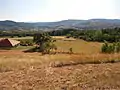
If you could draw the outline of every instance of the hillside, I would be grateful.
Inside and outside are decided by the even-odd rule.
[[[120,27],[120,20],[118,19],[92,19],[88,20],[66,20],[55,22],[36,22],[32,23],[24,22],[16,22],[8,20],[4,21],[0,21],[0,30],[54,30],[52,29],[56,30],[66,28],[70,28],[85,29],[96,29],[109,28]]]
[[[94,57],[91,55],[83,55],[83,54],[79,56],[69,55],[59,55],[61,54],[55,55],[47,55],[41,56],[40,53],[26,53],[19,51],[15,51],[11,50],[3,51],[1,49],[0,54],[0,90],[120,90],[120,63],[114,63],[90,64],[86,64],[72,65],[60,67],[52,67],[51,64],[53,64],[62,63],[59,61],[73,62],[75,59],[75,57],[81,57],[76,59],[80,61],[84,56],[87,59],[92,60],[90,59]],[[106,56],[110,57],[115,57],[114,55],[101,55],[102,58],[106,58]],[[94,56],[98,57],[100,60],[100,57],[95,54]]]

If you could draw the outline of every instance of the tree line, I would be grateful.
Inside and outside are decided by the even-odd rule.
[[[120,28],[112,28],[110,29],[94,30],[86,30],[70,29],[55,30],[49,31],[25,31],[27,30],[23,31],[19,31],[15,30],[9,31],[0,31],[0,37],[8,36],[11,37],[16,37],[14,36],[20,37],[33,36],[37,33],[38,34],[42,32],[46,32],[47,33],[51,36],[64,36],[77,38],[82,39],[88,41],[95,41],[102,42],[106,41],[111,42],[119,42],[120,40]]]
[[[119,42],[120,40],[120,28],[113,28],[111,29],[94,30],[82,30],[70,29],[66,29],[53,31],[47,32],[50,34],[48,35],[55,36],[64,36],[77,38],[82,39],[88,41],[95,41],[102,42],[106,41],[111,42]]]

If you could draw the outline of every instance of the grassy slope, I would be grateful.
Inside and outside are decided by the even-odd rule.
[[[73,48],[73,52],[78,53],[90,54],[99,53],[100,51],[100,50],[102,43],[96,42],[89,42],[82,40],[68,41],[64,41],[64,38],[66,37],[62,36],[54,36],[53,38],[57,40],[55,43],[57,45],[58,49],[58,50],[63,51],[69,51],[69,48]],[[11,38],[17,40],[22,40],[20,39],[24,40],[33,39],[33,37],[22,37],[18,38]],[[17,49],[21,49],[22,48],[22,49],[27,48],[29,49],[29,47],[21,47],[17,47]]]
[[[73,90],[91,90],[102,89],[100,90],[107,89],[120,89],[120,63],[94,64],[85,64],[73,65],[62,67],[51,67],[52,64],[69,63],[78,62],[83,62],[83,61],[87,62],[97,60],[111,60],[113,59],[120,60],[120,54],[99,54],[101,43],[93,42],[88,42],[81,40],[74,41],[70,42],[71,41],[65,41],[61,40],[56,42],[56,43],[61,51],[61,49],[68,51],[69,48],[72,47],[74,52],[78,52],[81,54],[77,55],[58,54],[56,55],[45,55],[43,56],[39,53],[25,53],[18,50],[10,50],[8,51],[0,50],[0,90],[15,90],[13,89],[20,90],[29,90],[27,89],[36,90],[60,90],[64,89]],[[25,49],[27,48],[21,48],[23,49],[21,50]]]
[[[71,60],[69,59],[73,56],[69,55],[49,55],[41,56],[41,54],[39,53],[25,53],[18,51],[1,51],[0,54],[0,90],[15,90],[13,89],[20,90],[29,90],[27,89],[36,90],[60,90],[64,88],[68,89],[69,90],[77,90],[82,89],[86,90],[101,89],[120,89],[120,79],[119,81],[120,75],[120,63],[108,64],[89,64],[81,65],[83,64],[67,66],[63,67],[51,67],[51,63],[56,61],[60,61]]]
[[[57,45],[59,50],[69,51],[69,48],[73,48],[73,52],[78,53],[85,53],[89,54],[98,53],[100,52],[100,48],[102,44],[103,43],[93,42],[87,42],[83,40],[67,41],[59,40],[56,42],[56,46]]]

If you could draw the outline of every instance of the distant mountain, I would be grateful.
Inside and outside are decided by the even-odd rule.
[[[8,20],[4,21],[0,21],[0,30],[55,30],[67,28],[71,28],[84,29],[82,30],[87,29],[98,29],[109,28],[120,27],[120,20],[118,19],[91,19],[87,20],[66,20],[55,22],[38,22],[34,23],[20,22],[16,22]]]

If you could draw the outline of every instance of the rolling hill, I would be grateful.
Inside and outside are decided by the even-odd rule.
[[[66,28],[71,28],[84,29],[82,30],[87,29],[96,29],[109,28],[120,27],[120,20],[118,19],[97,19],[81,20],[74,20],[70,19],[72,20],[64,20],[56,22],[36,22],[32,23],[28,22],[17,22],[8,20],[4,21],[0,21],[0,30],[56,30]]]

